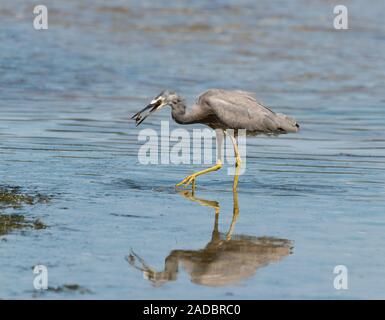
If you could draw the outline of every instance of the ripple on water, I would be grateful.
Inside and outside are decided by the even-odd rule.
[[[45,263],[59,280],[47,293],[35,297],[156,298],[225,298],[229,291],[234,298],[331,298],[342,297],[377,298],[383,295],[384,264],[382,252],[384,217],[385,173],[383,71],[385,51],[381,12],[383,0],[373,0],[368,7],[352,1],[349,13],[360,12],[360,21],[347,32],[334,32],[330,23],[330,3],[316,0],[305,6],[301,1],[288,1],[283,5],[272,5],[271,1],[246,0],[233,4],[216,1],[193,1],[188,6],[171,1],[125,3],[119,0],[108,4],[101,0],[53,1],[50,5],[50,33],[31,32],[30,7],[24,0],[2,2],[0,29],[0,99],[0,170],[3,187],[14,199],[0,203],[0,230],[9,240],[1,244],[2,255],[0,297],[23,298],[33,295],[23,281],[14,282],[16,269],[21,280],[31,276],[30,266],[38,262]],[[220,202],[221,217],[228,220],[234,211],[232,187],[233,177],[227,174],[227,162],[221,171],[197,178],[196,200],[209,210],[180,197],[173,185],[189,174],[208,165],[143,165],[138,162],[138,129],[128,119],[163,89],[177,90],[190,105],[199,93],[211,87],[234,88],[257,92],[258,98],[275,110],[295,116],[302,128],[300,133],[276,138],[258,137],[248,139],[246,171],[239,179],[239,214],[232,243],[227,243],[226,235],[211,227]],[[174,261],[179,261],[181,275],[167,286],[154,288],[142,277],[143,273],[128,269],[124,259],[131,247],[159,269],[145,274],[148,279],[163,280]],[[330,269],[338,263],[346,264],[355,276],[354,285],[346,292],[337,292],[324,284],[330,280]],[[243,269],[243,285],[226,284],[226,288],[201,288],[190,283],[209,283],[215,275],[239,280],[233,271]],[[143,124],[142,128],[159,130],[161,120],[170,120],[169,110],[165,108]],[[35,220],[42,218],[49,226],[49,232],[34,232]],[[39,202],[37,193],[53,195],[47,206]],[[291,253],[289,239],[293,239],[297,249]],[[171,122],[171,130],[180,127]],[[5,184],[20,186],[14,190]],[[224,255],[219,254],[221,244]]]

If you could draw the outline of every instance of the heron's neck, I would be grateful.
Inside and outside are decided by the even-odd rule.
[[[182,99],[178,99],[178,101],[176,101],[171,104],[172,112],[172,117],[177,123],[182,124],[186,123],[186,106],[183,100]]]
[[[177,123],[182,124],[188,124],[193,123],[193,119],[188,111],[184,102],[183,99],[181,99],[176,102],[175,102],[171,105],[172,111],[172,117]]]

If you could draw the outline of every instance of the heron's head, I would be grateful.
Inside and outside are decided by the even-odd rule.
[[[135,119],[136,123],[137,126],[143,122],[150,114],[158,110],[167,105],[171,105],[171,106],[180,101],[181,99],[176,93],[171,91],[166,90],[164,91],[163,91],[151,101],[149,105],[148,105],[143,109],[134,115],[131,119]]]

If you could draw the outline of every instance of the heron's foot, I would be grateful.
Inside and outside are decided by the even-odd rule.
[[[195,183],[197,175],[195,174],[191,174],[193,175],[188,176],[183,180],[180,183],[176,184],[176,187],[181,187],[185,188],[189,186],[190,184],[192,185],[192,189],[195,190]]]
[[[185,189],[188,185],[192,184],[192,188],[194,192],[195,188],[195,183],[196,177],[201,176],[199,175],[207,174],[207,173],[219,170],[222,166],[221,160],[219,158],[215,166],[213,166],[204,170],[196,172],[191,175],[187,177],[175,186],[178,187],[183,186]]]

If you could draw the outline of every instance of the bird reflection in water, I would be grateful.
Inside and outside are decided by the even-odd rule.
[[[196,284],[208,286],[224,286],[233,284],[251,276],[255,273],[257,269],[266,266],[271,263],[279,261],[290,254],[292,249],[292,242],[289,240],[270,237],[258,237],[233,234],[235,225],[239,212],[237,191],[235,187],[233,195],[233,216],[229,229],[226,234],[218,231],[218,222],[220,207],[218,202],[202,199],[195,197],[193,192],[187,191],[179,192],[182,196],[201,205],[214,208],[215,212],[215,220],[211,239],[203,249],[199,250],[172,250],[165,260],[165,266],[163,271],[158,272],[146,264],[144,260],[132,250],[127,260],[131,266],[142,271],[145,278],[157,286],[161,285],[169,281],[176,281],[180,264],[190,276],[192,282]]]

